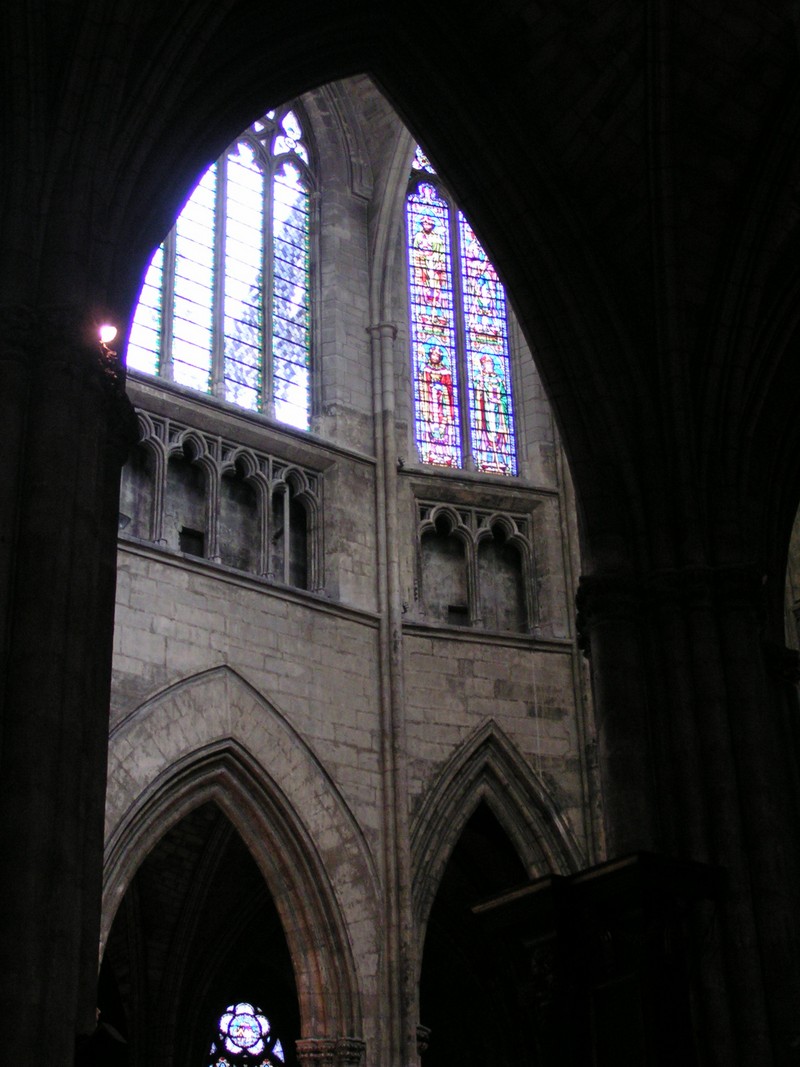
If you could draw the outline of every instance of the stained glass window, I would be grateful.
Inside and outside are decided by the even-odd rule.
[[[411,347],[413,370],[416,444],[421,462],[446,467],[469,467],[486,473],[517,475],[511,364],[505,291],[490,260],[463,214],[455,209],[437,181],[434,169],[420,147],[416,148],[406,209],[409,274]]]
[[[288,105],[270,112],[251,126],[201,178],[164,243],[155,252],[147,272],[128,341],[128,366],[214,395],[247,409],[264,413],[292,426],[308,429],[310,413],[311,301],[310,239],[311,221],[311,178],[309,154],[297,108]]]
[[[217,1021],[215,1037],[211,1044],[208,1067],[284,1067],[285,1057],[282,1045],[274,1032],[268,1019],[260,1009],[250,1002],[243,1001],[229,1005]]]

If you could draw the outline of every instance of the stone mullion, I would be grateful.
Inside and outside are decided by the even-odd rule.
[[[219,547],[219,518],[221,482],[221,476],[218,463],[212,460],[208,460],[202,464],[205,475],[206,488],[205,499],[206,512],[205,516],[206,556],[210,561],[217,563],[221,562]]]
[[[524,598],[526,632],[533,633],[538,621],[538,613],[536,609],[536,585],[535,581],[536,571],[532,543],[530,538],[526,538],[524,544],[520,544],[520,553],[522,561],[522,575]]]
[[[315,493],[311,505],[306,507],[308,550],[307,550],[309,571],[308,576],[308,589],[313,592],[323,591],[322,544],[323,526],[320,513],[321,503]]]
[[[94,1026],[103,844],[103,817],[114,602],[120,469],[127,449],[136,440],[135,416],[122,391],[115,361],[104,362],[83,309],[36,309],[20,347],[26,359],[5,375],[11,386],[3,401],[23,402],[24,424],[18,411],[9,423],[23,447],[2,452],[4,471],[0,483],[17,483],[11,523],[16,562],[13,586],[2,591],[8,610],[2,668],[2,748],[0,752],[0,856],[4,871],[4,907],[0,911],[1,986],[3,1004],[14,1004],[14,1023],[5,1037],[5,1055],[21,1063],[30,1060],[30,1037],[47,1020],[48,1055],[55,1063],[72,1063],[76,1031]]]
[[[156,543],[161,545],[165,544],[163,529],[164,525],[164,513],[166,497],[166,485],[168,461],[165,449],[161,441],[157,441],[151,451],[154,461],[153,494],[150,529],[151,539]]]
[[[257,475],[252,482],[255,487],[258,497],[258,523],[259,527],[258,566],[258,574],[262,576],[268,576],[270,561],[269,553],[271,520],[271,494],[269,484],[263,476]]]
[[[285,483],[283,491],[283,535],[284,545],[283,574],[281,579],[285,585],[290,585],[292,544],[291,531],[291,492],[289,484]]]
[[[468,540],[464,542],[465,560],[467,583],[467,597],[469,613],[469,624],[472,628],[482,626],[481,601],[481,594],[478,570],[478,552],[479,546],[475,536],[474,529],[472,529]],[[469,524],[474,527],[474,521]]]

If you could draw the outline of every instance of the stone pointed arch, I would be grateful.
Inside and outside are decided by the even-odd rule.
[[[429,914],[448,860],[468,820],[481,801],[485,801],[510,839],[531,878],[551,871],[564,874],[579,870],[584,861],[572,832],[549,789],[494,720],[489,719],[476,729],[462,744],[446,764],[426,797],[414,821],[411,840],[412,860],[412,901],[421,950]]]
[[[262,872],[280,914],[295,970],[303,1037],[363,1035],[362,1001],[377,977],[365,971],[363,961],[377,958],[377,876],[364,838],[342,795],[316,756],[283,716],[237,673],[221,666],[174,684],[136,709],[111,733],[102,935],[104,945],[119,902],[139,865],[161,836],[192,810],[209,800],[217,804],[239,833]]]

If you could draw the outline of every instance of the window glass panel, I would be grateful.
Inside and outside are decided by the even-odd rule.
[[[154,374],[163,373],[162,360],[176,382],[207,393],[222,378],[225,399],[252,410],[265,410],[265,396],[272,394],[278,418],[302,429],[309,427],[311,319],[310,264],[310,194],[303,166],[310,160],[297,112],[279,108],[258,121],[203,176],[180,213],[170,240],[156,252],[148,269],[128,341],[129,366]],[[293,157],[282,160],[268,182],[263,154],[272,137],[271,152]],[[217,215],[216,207],[224,179],[224,204]]]
[[[414,387],[416,440],[422,462],[456,468],[462,464],[451,256],[449,233],[449,208],[432,184],[423,183],[407,200],[407,224],[410,279],[411,335]]]
[[[412,169],[429,173],[434,174],[436,173],[428,158],[419,144],[416,148],[414,158],[412,164]]]
[[[308,165],[309,160],[307,151],[300,141],[302,137],[302,130],[294,112],[288,111],[281,121],[282,132],[276,136],[273,146],[273,154],[277,156],[286,153],[294,153]]]
[[[229,1006],[218,1021],[216,1036],[210,1047],[211,1067],[230,1067],[234,1064],[240,1064],[244,1067],[271,1067],[284,1063],[283,1047],[272,1032],[269,1020],[250,1002],[241,1002]]]
[[[155,375],[159,372],[159,359],[163,319],[162,315],[163,287],[164,247],[163,243],[155,252],[148,267],[128,340],[127,353],[127,366],[139,371]]]
[[[307,429],[309,424],[310,291],[309,247],[309,223],[310,197],[297,168],[285,163],[276,174],[273,185],[273,248],[272,337],[273,393],[277,418],[299,428]]]
[[[242,143],[228,157],[226,219],[224,307],[224,374],[226,399],[251,410],[258,410],[261,405],[263,333],[263,220],[264,176],[249,145]]]
[[[212,311],[214,276],[215,206],[217,169],[216,163],[206,172],[179,216],[176,225],[175,286],[173,308],[173,379],[180,383],[205,392],[210,388],[212,341]]]
[[[461,249],[461,275],[472,453],[477,470],[512,475],[517,473],[506,306],[504,289],[493,266],[463,214],[459,213],[459,236]]]

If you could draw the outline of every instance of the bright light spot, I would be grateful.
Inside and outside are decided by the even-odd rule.
[[[105,324],[99,327],[99,336],[102,343],[107,344],[114,340],[117,335],[117,328],[110,324]]]

